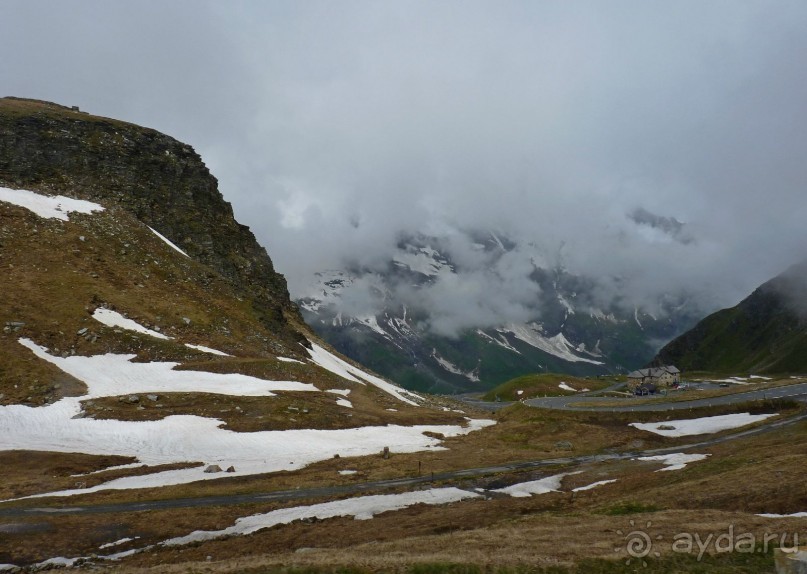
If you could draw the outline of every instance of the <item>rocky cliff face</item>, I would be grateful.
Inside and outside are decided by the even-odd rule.
[[[52,103],[3,97],[0,101],[0,185],[64,194],[105,204],[117,204],[168,238],[194,259],[210,266],[232,283],[239,295],[249,300],[261,322],[288,342],[305,342],[297,329],[302,323],[297,307],[290,301],[285,278],[274,270],[271,260],[247,227],[236,222],[231,206],[218,191],[217,182],[196,152],[189,146],[154,130],[115,120],[95,116]]]

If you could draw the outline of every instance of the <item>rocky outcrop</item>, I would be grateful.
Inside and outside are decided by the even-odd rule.
[[[124,208],[171,240],[197,261],[210,266],[232,283],[239,295],[251,301],[257,316],[263,324],[288,342],[306,342],[294,327],[303,323],[296,306],[291,302],[284,277],[275,271],[271,260],[249,229],[235,221],[231,204],[224,200],[213,177],[199,156],[191,147],[157,131],[121,121],[95,116],[52,103],[3,97],[0,101],[0,185],[63,194]]]

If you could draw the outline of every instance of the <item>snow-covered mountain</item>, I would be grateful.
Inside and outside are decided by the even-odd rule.
[[[485,389],[515,376],[538,371],[562,371],[582,376],[626,371],[646,364],[662,344],[695,323],[700,312],[681,295],[661,297],[651,309],[607,296],[606,280],[575,275],[566,270],[559,257],[542,251],[538,246],[520,244],[501,233],[472,231],[438,237],[419,234],[403,236],[383,266],[372,268],[349,267],[319,272],[304,295],[296,299],[305,319],[321,336],[345,354],[412,389],[446,392]]]

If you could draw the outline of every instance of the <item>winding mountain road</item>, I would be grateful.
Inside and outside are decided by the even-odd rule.
[[[592,396],[594,394],[537,398],[525,400],[524,404],[532,407],[568,410],[589,411],[625,412],[685,410],[695,408],[733,404],[760,400],[779,399],[790,399],[802,401],[807,401],[807,383],[798,383],[786,386],[753,390],[716,397],[678,401],[638,404],[631,405],[626,403],[634,399]],[[579,406],[579,403],[593,402],[603,403],[603,406]]]
[[[60,515],[121,513],[171,509],[250,504],[323,498],[331,498],[355,494],[363,494],[399,488],[405,489],[438,482],[445,486],[459,483],[464,480],[504,473],[532,470],[547,467],[570,467],[605,461],[620,460],[680,452],[685,450],[700,449],[728,441],[745,438],[779,429],[807,420],[807,414],[801,414],[784,419],[775,419],[752,428],[692,443],[642,451],[576,456],[510,463],[493,466],[471,468],[417,476],[344,485],[307,488],[241,495],[229,495],[106,504],[44,506],[36,499],[30,500],[30,505],[19,506],[20,501],[15,501],[14,506],[0,507],[0,521],[4,518]]]

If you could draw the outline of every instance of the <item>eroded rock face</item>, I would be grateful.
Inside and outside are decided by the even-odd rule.
[[[261,322],[288,342],[305,342],[292,323],[303,324],[296,306],[291,302],[284,277],[275,271],[271,260],[249,229],[235,220],[231,206],[218,191],[217,182],[193,148],[157,131],[116,120],[94,116],[58,104],[13,98],[0,98],[0,185],[68,195],[101,203],[107,206],[117,204],[171,240],[195,260],[210,266],[232,283],[241,296],[248,298]]]

